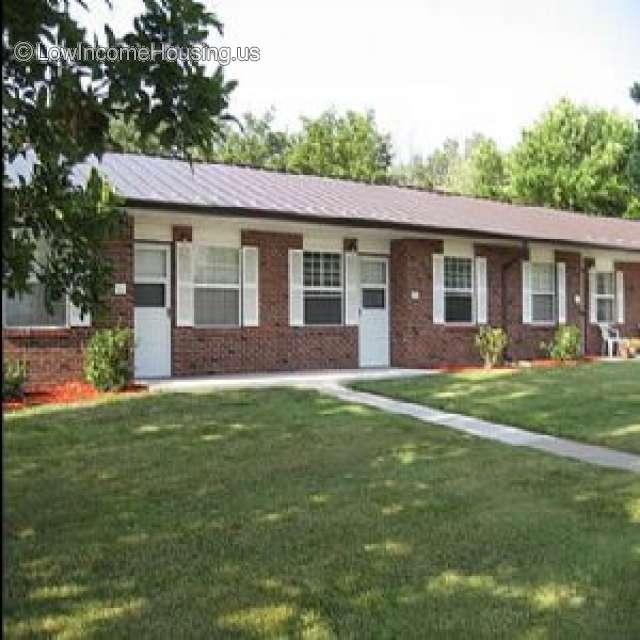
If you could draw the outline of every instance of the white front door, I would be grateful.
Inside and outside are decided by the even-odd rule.
[[[360,261],[361,293],[359,327],[359,362],[361,367],[380,367],[389,366],[389,311],[388,288],[388,260],[383,257],[361,256]]]
[[[135,316],[134,320],[135,338],[135,352],[134,361],[136,378],[157,377],[166,377],[171,375],[171,325],[170,304],[171,296],[170,287],[171,277],[170,246],[161,244],[137,243],[135,250]]]

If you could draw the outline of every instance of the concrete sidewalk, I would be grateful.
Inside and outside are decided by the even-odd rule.
[[[360,380],[390,379],[404,377],[413,377],[438,373],[432,370],[389,368],[375,369],[331,370],[296,372],[202,376],[195,377],[141,380],[136,381],[147,385],[151,392],[200,392],[220,390],[277,387],[291,387],[311,389],[331,395],[343,401],[367,405],[390,413],[410,416],[429,424],[442,426],[475,436],[500,442],[517,447],[530,447],[553,455],[574,459],[601,466],[640,473],[640,456],[603,447],[584,444],[519,428],[494,423],[463,415],[448,413],[425,406],[349,389],[342,385]]]
[[[570,458],[605,467],[640,473],[640,456],[603,447],[579,443],[575,441],[529,431],[524,429],[492,423],[472,417],[444,412],[420,405],[348,389],[337,384],[321,386],[318,390],[347,402],[363,404],[391,413],[410,416],[424,422],[454,429],[475,436],[500,442],[518,447],[528,447],[558,456]]]
[[[230,389],[258,388],[287,386],[311,388],[317,388],[324,385],[333,385],[364,380],[392,379],[402,377],[413,377],[432,374],[437,372],[431,370],[419,369],[389,368],[371,369],[314,370],[308,371],[247,374],[218,375],[157,379],[141,379],[136,382],[147,386],[151,392],[162,391],[176,392],[207,391]]]

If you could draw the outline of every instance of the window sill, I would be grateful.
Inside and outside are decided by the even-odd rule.
[[[8,338],[21,338],[44,337],[50,338],[65,337],[69,337],[73,331],[68,327],[39,327],[29,328],[25,327],[19,328],[9,328],[3,327],[3,337]]]

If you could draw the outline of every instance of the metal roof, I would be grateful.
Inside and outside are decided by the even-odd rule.
[[[469,233],[478,235],[564,242],[628,250],[640,250],[640,222],[600,217],[538,207],[523,206],[473,198],[435,193],[400,187],[367,184],[344,180],[284,173],[220,164],[192,163],[176,159],[130,154],[106,153],[100,162],[93,160],[76,168],[75,180],[85,180],[92,165],[98,168],[122,197],[131,205],[181,210],[193,209],[205,212],[234,211],[267,217],[303,218],[320,222],[396,227],[417,230]]]

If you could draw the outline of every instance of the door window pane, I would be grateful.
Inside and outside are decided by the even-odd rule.
[[[386,285],[386,261],[380,260],[361,260],[361,281],[363,285]]]
[[[45,304],[45,287],[40,283],[33,283],[31,287],[32,291],[12,298],[6,296],[5,301],[5,326],[10,327],[62,327],[66,325],[66,301],[62,300],[53,303],[52,312],[47,311]]]
[[[194,323],[196,326],[219,325],[239,325],[239,293],[238,289],[202,288],[194,288]]]
[[[162,278],[166,277],[166,253],[164,249],[141,248],[137,248],[135,252],[135,276],[141,278]]]
[[[165,285],[160,283],[150,284],[145,284],[135,283],[135,305],[138,307],[165,307]]]
[[[367,288],[362,290],[362,305],[364,309],[385,309],[385,289],[379,288]]]

